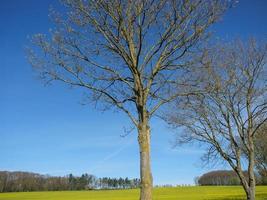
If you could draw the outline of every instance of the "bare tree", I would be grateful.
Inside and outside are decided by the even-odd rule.
[[[255,143],[255,151],[256,153],[255,157],[256,163],[256,167],[261,179],[261,184],[267,184],[267,123],[266,123],[259,128],[254,141]]]
[[[33,42],[35,46],[29,53],[30,62],[39,71],[42,78],[47,82],[60,81],[75,87],[81,87],[85,90],[92,101],[99,102],[107,108],[115,107],[125,113],[130,119],[138,131],[138,139],[140,151],[141,200],[152,200],[152,177],[150,163],[150,119],[159,108],[179,96],[190,95],[174,88],[185,86],[185,79],[187,75],[188,67],[192,61],[192,52],[196,47],[206,36],[206,31],[221,15],[229,5],[229,1],[225,0],[138,0],[134,1],[130,0],[65,0],[64,3],[66,14],[60,14],[54,13],[53,18],[56,24],[51,37],[40,34],[35,35]]]
[[[245,44],[240,41],[222,45],[217,45],[204,53],[201,62],[198,75],[203,80],[199,87],[207,91],[201,95],[191,96],[182,101],[176,102],[176,107],[184,106],[180,110],[172,108],[167,118],[169,122],[175,126],[181,126],[185,127],[184,133],[177,139],[181,142],[197,141],[206,144],[207,148],[207,153],[202,157],[210,161],[214,159],[221,158],[228,162],[240,179],[247,196],[248,200],[255,200],[255,177],[254,173],[255,161],[255,150],[254,139],[258,130],[264,123],[267,119],[267,72],[266,68],[267,54],[267,44],[258,44],[253,40],[251,40]],[[248,178],[245,177],[244,170],[248,172]]]

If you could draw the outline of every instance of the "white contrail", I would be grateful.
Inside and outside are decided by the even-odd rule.
[[[101,166],[107,161],[117,156],[121,152],[133,143],[133,137],[128,140],[130,141],[126,143],[121,146],[121,147],[114,151],[109,154],[101,160],[92,168],[91,167],[91,171],[97,170],[100,166]]]

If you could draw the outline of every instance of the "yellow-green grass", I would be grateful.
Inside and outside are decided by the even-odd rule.
[[[51,192],[34,192],[12,193],[0,193],[0,200],[138,200],[139,190],[100,190],[98,191],[73,191]],[[222,187],[218,186],[201,186],[197,187],[186,187],[164,188],[155,188],[153,192],[153,199],[156,200],[217,200],[215,199],[222,200],[245,199],[244,192],[241,187],[237,186],[226,186]],[[267,186],[258,186],[256,189],[257,194],[256,200],[267,200]]]

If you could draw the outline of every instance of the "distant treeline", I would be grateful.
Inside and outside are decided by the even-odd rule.
[[[79,190],[102,189],[125,189],[138,188],[140,184],[140,179],[118,178],[111,178],[107,177],[101,178],[97,178],[96,176],[87,174],[83,174],[80,176],[73,176],[72,174],[62,177],[43,175],[35,173],[25,172],[16,172],[0,171],[0,192],[16,192],[39,191],[52,191],[75,190]]]
[[[240,180],[235,172],[230,170],[220,170],[216,171],[213,171],[206,173],[201,176],[196,178],[194,182],[198,185],[241,185]],[[261,177],[260,175],[256,175],[256,181],[258,185],[267,185],[266,177]],[[247,176],[247,173],[244,174]]]

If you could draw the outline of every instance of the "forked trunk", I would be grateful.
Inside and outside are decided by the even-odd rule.
[[[138,138],[140,153],[140,169],[141,185],[140,200],[152,200],[152,191],[153,183],[151,170],[150,157],[150,129],[147,123],[143,123],[142,125],[141,123],[138,129]]]
[[[255,179],[254,170],[251,175],[249,171],[248,170],[249,180],[244,176],[243,172],[239,171],[237,173],[241,181],[241,184],[246,194],[246,199],[249,200],[255,200]]]
[[[255,200],[255,177],[254,172],[253,170],[249,170],[248,171],[248,180],[245,176],[240,166],[239,167],[239,168],[235,170],[241,182],[241,184],[246,194],[246,199],[249,200]],[[252,166],[255,165],[249,161]],[[250,169],[251,166],[250,167],[248,168]]]

